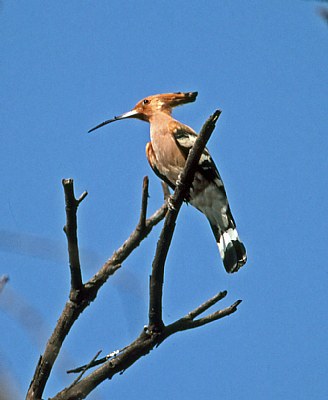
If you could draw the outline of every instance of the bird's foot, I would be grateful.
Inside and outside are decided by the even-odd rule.
[[[176,181],[176,186],[183,186],[181,179],[181,174],[179,174],[178,179]]]
[[[174,205],[174,200],[172,195],[170,195],[169,197],[168,195],[167,201],[168,209],[171,211],[176,210],[175,203]]]

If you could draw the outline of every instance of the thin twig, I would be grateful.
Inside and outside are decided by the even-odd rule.
[[[82,369],[80,374],[77,377],[72,383],[69,387],[70,388],[74,386],[80,381],[82,377],[85,373],[95,361],[98,357],[102,351],[103,350],[99,350],[89,363],[85,365]]]
[[[198,316],[204,312],[213,305],[217,303],[219,301],[223,299],[227,295],[227,291],[222,291],[217,294],[210,299],[206,301],[198,307],[189,313],[188,316],[191,320],[193,320]]]
[[[212,306],[221,300],[225,297],[227,292],[225,291],[217,294],[189,313],[185,316],[174,322],[166,326],[165,329],[159,339],[159,344],[167,338],[173,334],[182,331],[191,329],[202,326],[215,321],[231,314],[235,312],[238,306],[241,302],[241,300],[237,301],[231,305],[221,310],[218,310],[204,317],[199,319],[194,319],[198,316]]]
[[[237,300],[236,302],[229,306],[221,310],[219,310],[215,312],[197,320],[195,320],[190,324],[190,328],[199,327],[217,320],[222,318],[233,313],[237,310],[238,305],[243,301],[241,300]]]
[[[74,373],[78,373],[84,370],[84,369],[88,369],[92,368],[96,366],[104,363],[110,359],[115,357],[120,354],[126,350],[126,347],[122,348],[124,349],[114,351],[102,358],[94,361],[88,364],[83,365],[70,370],[66,370],[67,374]]]

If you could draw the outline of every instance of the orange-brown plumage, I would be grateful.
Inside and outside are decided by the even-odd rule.
[[[198,92],[192,92],[182,93],[174,93],[160,94],[147,97],[138,102],[132,110],[110,120],[104,122],[89,131],[90,132],[108,123],[127,118],[136,118],[150,123],[150,141],[146,146],[146,155],[151,167],[158,176],[174,188],[177,180],[184,167],[188,154],[196,139],[197,135],[193,129],[174,119],[171,114],[174,107],[195,101]],[[246,261],[246,249],[239,239],[234,220],[231,213],[223,183],[216,167],[207,149],[205,149],[199,161],[199,167],[196,172],[188,200],[195,207],[205,214],[209,221],[217,242],[223,262],[227,272],[236,272]]]

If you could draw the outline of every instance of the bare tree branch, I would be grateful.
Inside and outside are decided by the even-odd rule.
[[[193,320],[198,316],[203,313],[219,301],[226,297],[227,293],[227,291],[222,291],[205,302],[195,309],[193,311],[189,312],[188,317],[191,320]]]
[[[199,315],[204,312],[210,307],[215,304],[226,296],[227,292],[225,291],[219,293],[198,307],[194,310],[190,312],[184,317],[165,327],[163,334],[160,339],[160,343],[161,342],[173,334],[182,331],[199,327],[217,320],[229,315],[236,311],[238,306],[241,302],[241,300],[238,300],[230,306],[199,319],[194,319]]]
[[[139,246],[142,240],[146,238],[151,231],[153,227],[159,223],[164,218],[167,211],[167,205],[163,204],[152,216],[144,221],[144,217],[147,209],[148,191],[148,178],[145,178],[143,184],[142,204],[139,222],[136,228],[129,237],[118,250],[116,250],[110,259],[106,261],[99,271],[85,284],[85,288],[88,292],[90,297],[94,298],[92,295],[96,296],[98,290],[117,269],[121,267],[122,262],[130,255],[135,248]]]
[[[87,192],[85,192],[81,195],[79,199],[76,199],[74,193],[73,179],[63,179],[62,182],[64,188],[65,198],[66,220],[66,224],[64,227],[64,231],[67,237],[68,246],[69,262],[70,269],[71,273],[71,296],[76,296],[83,286],[81,269],[80,265],[78,244],[77,235],[77,209],[81,201],[87,196]]]
[[[143,229],[138,225],[127,240],[123,244],[92,278],[77,291],[71,291],[69,301],[65,304],[64,309],[50,338],[46,346],[44,353],[39,359],[34,375],[27,393],[26,400],[37,400],[41,399],[46,384],[55,361],[58,355],[64,341],[71,328],[80,315],[90,304],[96,297],[99,289],[116,270],[120,268],[121,264],[151,231],[153,227],[163,219],[167,210],[166,203],[149,218],[145,220]],[[76,229],[76,219],[74,224],[74,219],[70,213],[77,212],[78,205],[87,194],[83,194],[68,210],[69,215],[70,227],[65,229],[69,232],[73,231],[74,237],[74,225]],[[71,246],[76,246],[76,249],[71,249],[70,260],[70,266],[74,264],[74,268],[73,276],[78,269],[76,254],[78,255],[77,239]],[[70,182],[67,186],[69,193],[64,192],[72,199],[75,199],[72,180],[64,180]],[[148,197],[148,186],[144,184],[143,189],[143,200]],[[141,215],[145,210],[145,205],[143,205]],[[71,293],[79,293],[75,297]],[[75,282],[74,287],[79,285]],[[147,196],[144,195],[147,190]]]
[[[165,219],[164,225],[158,242],[156,252],[152,266],[152,273],[150,279],[149,323],[149,329],[159,332],[163,329],[164,325],[162,318],[162,291],[164,276],[164,268],[166,259],[173,235],[176,221],[182,203],[187,197],[202,153],[215,127],[215,124],[221,114],[221,110],[216,110],[208,119],[203,126],[192,148],[189,153],[184,170],[182,172],[171,200],[174,205],[169,210]]]
[[[66,336],[69,332],[73,324],[82,312],[96,297],[99,289],[114,272],[119,269],[124,261],[148,234],[155,225],[166,216],[154,258],[150,283],[149,318],[149,325],[144,328],[139,336],[132,343],[120,350],[117,350],[97,361],[98,354],[84,366],[68,371],[81,373],[70,386],[64,389],[51,399],[56,400],[64,400],[83,399],[102,382],[127,369],[141,357],[147,354],[171,335],[178,332],[202,326],[234,313],[241,301],[240,299],[230,306],[207,315],[200,317],[207,310],[225,297],[227,292],[221,292],[206,301],[183,317],[165,327],[162,318],[162,289],[164,277],[164,269],[166,258],[173,234],[177,216],[183,201],[187,198],[200,157],[221,113],[218,109],[205,123],[195,143],[188,156],[185,167],[176,186],[174,193],[171,197],[167,186],[163,186],[164,195],[171,207],[165,204],[150,217],[146,220],[148,197],[148,178],[144,178],[139,221],[136,228],[124,243],[89,281],[83,285],[81,275],[81,286],[79,286],[78,272],[80,268],[78,258],[77,237],[75,243],[76,227],[76,213],[78,204],[86,195],[81,196],[79,200],[75,199],[72,184],[69,196],[73,204],[68,207],[66,202],[67,219],[66,232],[69,241],[72,235],[75,248],[70,255],[70,268],[74,263],[74,270],[70,275],[77,274],[77,278],[72,276],[72,286],[70,299],[66,304],[62,314],[42,356],[41,356],[27,395],[28,400],[40,400],[50,372]],[[87,376],[83,377],[86,371],[95,366],[99,367]],[[71,216],[71,212],[75,213],[75,219]],[[72,297],[72,292],[79,294]]]
[[[141,205],[141,209],[139,221],[139,222],[136,228],[142,231],[145,229],[146,225],[147,208],[148,204],[148,200],[149,194],[148,195],[149,180],[147,176],[145,176],[143,181],[142,200]]]
[[[226,292],[221,292],[182,318],[163,328],[161,333],[150,332],[146,327],[141,333],[138,338],[122,350],[118,351],[118,354],[103,363],[104,364],[89,375],[77,383],[74,387],[70,387],[63,390],[50,400],[63,400],[84,399],[97,386],[106,379],[111,379],[115,374],[123,372],[143,356],[147,355],[153,348],[157,346],[170,336],[175,333],[189,329],[192,329],[206,324],[234,313],[240,303],[240,299],[232,305],[224,309],[197,320],[193,319],[201,313],[207,310],[210,306],[215,304],[225,296]],[[69,372],[79,372],[87,366],[83,366]],[[88,364],[88,367],[96,366],[99,360],[94,363]]]
[[[204,325],[234,313],[241,302],[240,299],[230,306],[222,310],[219,310],[205,317],[195,320],[195,318],[206,311],[211,307],[227,296],[227,291],[222,291],[206,301],[195,309],[191,311],[185,316],[178,320],[164,327],[164,328],[161,334],[155,334],[158,340],[157,346],[173,334],[184,330],[191,329]],[[67,371],[67,373],[77,373],[104,363],[110,358],[115,357],[128,349],[129,346],[121,350],[115,351],[103,358],[71,370]],[[146,327],[145,332],[151,333]]]

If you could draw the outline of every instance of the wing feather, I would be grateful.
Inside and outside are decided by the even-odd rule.
[[[210,182],[214,182],[219,187],[223,186],[222,180],[215,164],[207,148],[205,148],[200,158],[199,163],[199,167],[198,171]],[[197,138],[197,134],[189,127],[185,125],[181,125],[174,130],[174,137],[178,146],[180,150],[187,159],[189,152],[193,146]]]

